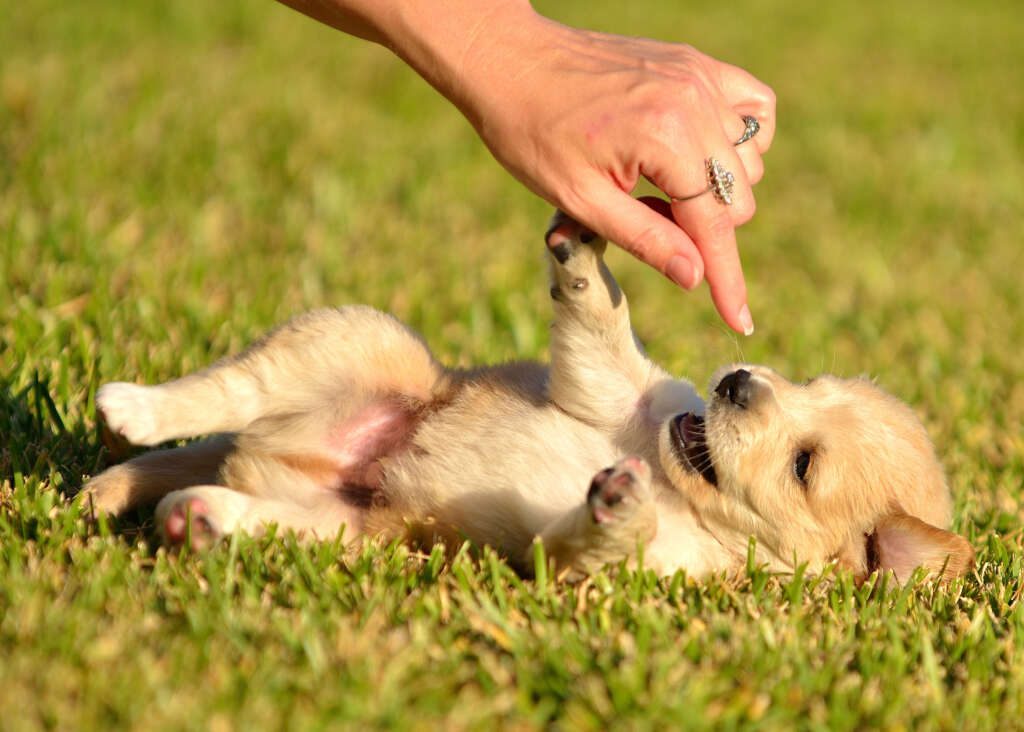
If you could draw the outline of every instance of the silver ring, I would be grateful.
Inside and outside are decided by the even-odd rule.
[[[742,119],[743,119],[745,125],[745,129],[742,135],[733,145],[737,146],[752,139],[760,130],[760,123],[756,118],[750,115],[743,115]]]
[[[725,206],[733,203],[732,193],[735,180],[733,173],[725,169],[718,159],[711,157],[705,161],[706,170],[709,183],[707,188],[697,193],[682,197],[672,197],[671,201],[685,201],[697,198],[709,192],[713,193],[717,201]]]

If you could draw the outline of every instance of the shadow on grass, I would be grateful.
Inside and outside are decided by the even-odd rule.
[[[66,501],[77,495],[86,480],[116,462],[102,444],[96,429],[88,426],[82,421],[70,423],[62,416],[51,394],[50,377],[36,370],[26,385],[17,388],[12,374],[0,375],[0,481],[14,486],[31,479],[51,485]],[[151,537],[153,533],[153,510],[148,508],[130,512],[112,522],[113,530],[128,537]]]
[[[66,424],[50,393],[48,376],[35,370],[29,383],[19,388],[14,387],[14,379],[9,373],[0,377],[0,428],[4,436],[0,451],[0,479],[14,483],[17,476],[34,476],[42,478],[59,476],[60,491],[67,496],[74,495],[82,485],[84,475],[93,474],[104,466],[105,456],[93,433],[84,423]]]

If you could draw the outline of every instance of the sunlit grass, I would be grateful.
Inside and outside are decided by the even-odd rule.
[[[1024,306],[1020,281],[1024,265],[1024,92],[1020,83],[1019,22],[1006,4],[725,4],[688,7],[653,1],[619,7],[544,2],[541,9],[569,23],[685,41],[749,68],[778,91],[780,128],[758,196],[759,215],[740,235],[758,333],[738,340],[718,321],[704,291],[688,296],[620,253],[611,262],[631,300],[635,324],[655,358],[702,385],[718,364],[740,358],[767,363],[798,379],[822,371],[870,375],[913,405],[939,447],[958,506],[957,526],[979,549],[978,573],[955,587],[855,588],[848,578],[771,578],[760,572],[703,584],[615,570],[580,587],[522,582],[496,556],[419,557],[400,547],[379,547],[344,562],[335,543],[303,548],[286,538],[235,539],[205,556],[168,557],[151,543],[146,512],[111,526],[91,526],[63,501],[106,460],[95,434],[93,394],[102,381],[169,379],[234,351],[275,323],[307,308],[361,301],[393,312],[421,331],[446,363],[465,364],[545,356],[549,314],[539,239],[549,211],[494,164],[465,121],[387,53],[330,32],[276,5],[244,3],[58,3],[33,0],[0,11],[0,493],[0,725],[6,729],[247,728],[398,725],[606,727],[615,720],[695,728],[753,723],[781,728],[992,727],[1020,719],[1024,694],[1020,605]]]

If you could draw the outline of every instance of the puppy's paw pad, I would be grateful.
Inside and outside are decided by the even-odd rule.
[[[554,217],[545,235],[545,241],[548,248],[558,263],[564,265],[574,256],[582,245],[591,245],[598,246],[599,241],[595,234],[559,210]]]
[[[163,520],[161,531],[165,543],[170,546],[177,547],[188,545],[191,550],[198,551],[210,548],[222,535],[215,522],[205,501],[195,496],[177,502],[169,510]]]
[[[637,510],[649,497],[650,470],[647,464],[641,458],[627,457],[617,462],[613,467],[603,470],[594,477],[589,490],[587,499],[594,522],[599,525],[625,521],[634,514]]]
[[[158,418],[156,400],[151,387],[120,382],[103,385],[96,394],[97,409],[103,422],[112,433],[125,439],[133,445],[154,445],[162,441],[158,429]]]

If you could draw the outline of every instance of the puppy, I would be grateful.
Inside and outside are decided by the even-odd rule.
[[[528,574],[536,538],[566,575],[581,576],[611,562],[632,561],[642,548],[644,565],[666,575],[682,569],[696,578],[745,566],[750,537],[756,538],[756,560],[779,572],[805,562],[812,572],[835,560],[862,578],[881,568],[905,582],[918,566],[947,578],[965,573],[974,561],[969,542],[947,530],[952,516],[949,492],[927,435],[909,408],[867,381],[823,376],[798,385],[761,366],[733,365],[713,375],[706,405],[689,382],[674,379],[646,357],[630,326],[626,299],[603,261],[605,243],[559,213],[546,237],[554,312],[550,367],[524,362],[469,370],[444,369],[415,334],[389,316],[361,306],[311,312],[268,334],[241,355],[161,386],[108,383],[96,395],[107,428],[137,446],[208,434],[206,440],[143,455],[96,476],[82,491],[97,511],[118,513],[137,505],[158,502],[155,520],[165,543],[200,548],[233,531],[261,532],[269,524],[317,538],[403,532],[409,539],[490,544]]]

